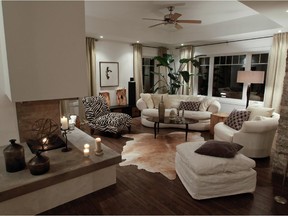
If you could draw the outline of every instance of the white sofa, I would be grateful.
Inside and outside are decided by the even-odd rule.
[[[251,107],[246,108],[251,112],[248,121],[244,121],[242,126],[240,130],[236,130],[232,128],[221,122],[215,125],[214,130],[214,139],[222,141],[234,142],[240,144],[244,147],[239,151],[246,156],[253,158],[259,158],[270,157],[271,149],[276,131],[278,126],[278,123],[280,116],[278,113],[272,112],[275,110],[271,108]]]
[[[158,117],[158,109],[157,109],[162,96],[164,101],[165,109],[165,115],[167,118],[170,114],[171,110],[175,110],[176,113],[181,101],[200,101],[199,111],[184,110],[184,117],[191,119],[198,120],[198,122],[194,124],[189,124],[189,129],[192,130],[202,131],[209,130],[210,126],[210,118],[212,113],[216,113],[220,111],[221,105],[216,99],[208,97],[203,96],[183,95],[154,94],[143,94],[142,92],[141,97],[137,102],[136,105],[141,112],[141,121],[142,125],[149,127],[154,127],[154,123],[146,119],[149,117]],[[159,128],[167,128],[169,127],[174,128],[185,128],[185,125],[173,124],[168,124],[160,123]],[[179,114],[182,115],[182,110]]]

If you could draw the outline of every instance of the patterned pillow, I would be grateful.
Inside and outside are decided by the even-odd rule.
[[[236,130],[240,130],[242,126],[243,122],[248,120],[250,115],[250,111],[244,110],[238,110],[234,109],[230,114],[226,120],[225,120],[224,124],[225,124],[230,127]]]
[[[199,111],[199,107],[201,103],[202,102],[194,101],[181,101],[178,109],[181,110]]]

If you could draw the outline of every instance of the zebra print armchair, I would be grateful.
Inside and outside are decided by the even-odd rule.
[[[84,97],[82,100],[85,110],[86,119],[88,120],[88,124],[91,130],[91,134],[93,134],[96,130],[109,133],[118,134],[118,133],[126,128],[128,128],[130,134],[131,129],[131,125],[132,117],[127,114],[122,113],[110,112],[110,111],[104,97],[102,96],[90,96],[88,97]]]

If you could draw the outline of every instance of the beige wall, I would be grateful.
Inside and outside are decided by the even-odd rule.
[[[2,6],[2,2],[0,0],[0,56],[0,146],[9,144],[9,139],[15,138],[15,139],[19,140],[19,138],[17,124],[16,112],[15,103],[12,103],[9,99],[5,94],[5,85],[6,87],[5,81],[4,72],[7,68],[7,59],[6,55],[5,42],[3,26]]]
[[[87,95],[87,83],[85,49],[85,18],[84,1],[4,1],[3,6],[4,24],[8,62],[11,96],[12,101],[26,101],[45,100],[65,98],[73,98]]]

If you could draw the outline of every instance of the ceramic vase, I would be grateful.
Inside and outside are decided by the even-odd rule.
[[[162,122],[164,122],[165,112],[165,107],[163,99],[163,95],[161,98],[161,100],[158,107],[159,121],[160,122],[164,123]]]

